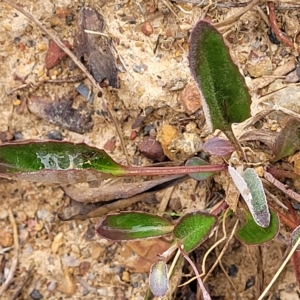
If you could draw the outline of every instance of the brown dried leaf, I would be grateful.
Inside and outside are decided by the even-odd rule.
[[[126,208],[130,206],[135,203],[142,201],[152,202],[156,201],[155,193],[160,190],[168,187],[173,186],[189,178],[189,176],[180,176],[170,176],[167,182],[165,177],[156,181],[150,182],[146,182],[145,186],[142,182],[138,183],[142,186],[139,190],[138,186],[135,186],[136,190],[134,189],[127,194],[128,198],[117,200],[102,200],[102,202],[88,203],[81,203],[71,199],[70,204],[66,207],[61,207],[58,212],[58,216],[61,220],[65,221],[70,220],[83,220],[89,218],[99,217],[107,214],[112,211],[121,210]],[[107,193],[103,199],[108,199],[113,197],[117,195],[112,192],[107,191]],[[134,194],[139,192],[140,193],[129,198],[130,193]],[[98,202],[101,197],[98,190]],[[87,202],[88,198],[82,197],[81,200],[85,199]],[[76,191],[80,194],[80,189]],[[142,192],[144,188],[144,191],[149,190],[146,192]],[[96,200],[97,195],[94,195],[94,196]],[[161,180],[160,184],[157,183]]]
[[[272,132],[267,130],[261,129],[257,130],[252,130],[244,133],[240,136],[239,141],[259,141],[265,144],[269,147],[273,147],[275,140],[276,136],[276,132]]]
[[[112,200],[128,198],[146,191],[148,191],[156,187],[158,189],[164,187],[164,183],[170,184],[173,180],[176,184],[179,181],[177,180],[184,177],[181,175],[176,175],[172,176],[168,176],[157,179],[147,181],[126,183],[122,178],[118,182],[114,181],[111,185],[104,182],[97,188],[87,188],[86,185],[81,185],[71,186],[63,188],[65,193],[71,198],[76,201],[85,203],[90,202],[103,202]]]
[[[110,86],[117,88],[119,87],[117,69],[114,57],[111,51],[109,40],[105,35],[93,34],[85,32],[85,30],[89,30],[102,33],[104,26],[104,19],[95,9],[84,7],[79,13],[78,26],[74,42],[74,50],[75,54],[79,60],[84,60],[87,64],[89,70],[97,82],[103,82],[106,78],[108,81]]]
[[[79,107],[77,110],[72,107],[73,101],[69,98],[62,98],[56,101],[52,101],[48,98],[45,97],[31,96],[28,102],[28,108],[30,112],[54,124],[75,132],[79,133],[83,133],[91,130],[93,126],[93,123],[91,115],[91,111],[83,107]]]
[[[123,252],[120,253],[123,259],[122,260],[124,263],[124,267],[130,268],[134,272],[149,272],[151,265],[157,261],[157,254],[160,254],[167,250],[170,246],[170,243],[161,238],[155,238],[157,239],[142,240],[128,243],[124,243],[125,248]],[[137,256],[131,256],[133,251]]]

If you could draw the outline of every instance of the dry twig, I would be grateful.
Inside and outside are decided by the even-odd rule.
[[[5,281],[2,285],[0,289],[0,298],[2,297],[4,292],[5,292],[12,282],[16,271],[18,262],[19,246],[18,232],[17,227],[13,214],[11,210],[8,210],[8,212],[9,218],[13,228],[14,246],[14,255],[12,259],[11,266],[9,273]]]

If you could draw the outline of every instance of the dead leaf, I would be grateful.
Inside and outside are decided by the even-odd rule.
[[[82,134],[91,130],[93,126],[93,123],[90,110],[82,106],[75,110],[72,106],[73,102],[71,98],[62,98],[58,100],[53,101],[46,97],[31,96],[28,102],[28,108],[30,112],[49,122],[75,132]]]
[[[84,7],[79,13],[79,17],[77,31],[75,35],[74,46],[74,50],[75,54],[79,60],[84,60],[86,63],[89,70],[97,82],[102,82],[106,79],[109,85],[118,89],[119,86],[117,70],[114,57],[111,51],[111,47],[109,42],[109,38],[103,33],[104,25],[104,19],[95,9]],[[96,34],[86,32],[86,30],[97,32]]]
[[[118,179],[113,181],[107,182],[103,182],[99,187],[95,188],[88,188],[86,184],[80,184],[73,186],[64,187],[63,190],[69,197],[78,202],[85,202],[83,203],[92,202],[108,201],[112,200],[128,198],[140,193],[151,190],[157,186],[157,189],[162,188],[164,183],[170,183],[179,179],[183,177],[182,175],[176,175],[172,176],[167,176],[153,180],[136,182],[124,182],[124,179]]]
[[[129,269],[133,272],[149,272],[151,265],[156,262],[158,258],[157,255],[162,253],[170,247],[170,243],[161,238],[153,239],[137,241],[128,243],[124,243],[125,248],[120,254],[122,258],[121,262],[123,266]],[[132,255],[133,251],[136,255]]]

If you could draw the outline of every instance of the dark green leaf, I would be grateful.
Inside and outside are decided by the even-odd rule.
[[[197,83],[202,95],[203,106],[207,122],[213,130],[218,129],[224,131],[231,131],[231,124],[245,121],[250,115],[250,109],[251,99],[244,80],[237,67],[233,62],[230,56],[229,51],[223,40],[222,36],[212,24],[204,20],[200,20],[194,27],[191,33],[189,51],[189,64],[191,72]]]
[[[178,223],[175,227],[173,231],[174,236],[181,245],[183,245],[183,250],[187,253],[193,250],[199,246],[203,242],[207,239],[214,228],[217,222],[217,217],[214,215],[198,211],[191,213],[187,214],[180,219]]]
[[[265,228],[261,227],[262,226],[257,225],[253,218],[249,212],[245,210],[244,212],[245,218],[246,216],[246,221],[242,228],[237,231],[236,235],[238,239],[247,244],[256,245],[262,244],[267,242],[275,238],[279,230],[279,222],[277,214],[271,208],[270,210],[271,214],[271,218],[269,227]]]
[[[282,130],[281,130],[276,138],[273,149],[274,158],[273,159],[274,162],[279,160],[282,158],[292,155],[297,151],[300,149],[300,121],[296,119],[292,118],[286,124]]]
[[[99,179],[102,173],[106,173],[114,175],[123,175],[126,173],[123,168],[112,159],[105,151],[83,144],[75,144],[66,142],[50,141],[27,141],[23,142],[4,144],[0,146],[0,177],[7,177],[17,179],[23,179],[31,181],[40,181],[66,183],[88,181]]]
[[[196,166],[209,165],[209,163],[208,163],[202,159],[198,157],[193,157],[189,159],[188,159],[185,164],[187,166]],[[213,172],[205,172],[201,173],[189,173],[188,175],[194,179],[199,181],[204,180],[213,175]]]
[[[143,239],[151,237],[156,237],[164,235],[171,233],[174,227],[169,221],[159,216],[140,212],[123,212],[123,213],[108,215],[101,221],[96,230],[99,236],[109,239],[114,240],[128,240]]]

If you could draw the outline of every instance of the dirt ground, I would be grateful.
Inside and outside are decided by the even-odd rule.
[[[103,33],[114,40],[111,47],[118,71],[119,88],[103,87],[103,94],[117,117],[129,156],[131,164],[146,165],[154,162],[143,155],[138,147],[147,136],[160,140],[168,124],[178,133],[193,132],[204,140],[211,136],[203,121],[202,109],[187,107],[186,87],[192,82],[187,60],[188,41],[189,31],[198,19],[204,17],[217,24],[235,15],[247,5],[249,1],[218,0],[214,1],[124,0],[93,1],[50,0],[38,1],[22,0],[18,2],[47,28],[62,40],[74,45],[79,11],[84,6],[93,8],[103,15],[105,22]],[[171,242],[167,239],[150,240],[133,243],[114,243],[96,236],[94,230],[99,218],[63,222],[58,219],[57,212],[64,205],[70,201],[59,184],[52,184],[21,182],[0,179],[0,283],[4,283],[17,258],[17,265],[12,282],[0,299],[144,299],[148,285],[148,271],[157,254],[163,252]],[[108,116],[101,97],[90,98],[79,95],[75,90],[83,82],[90,93],[93,89],[88,79],[84,78],[70,82],[64,79],[83,75],[70,58],[64,58],[47,71],[45,61],[50,37],[26,17],[0,0],[0,124],[1,140],[61,138],[65,141],[86,143],[99,148],[104,148],[117,162],[127,164],[114,124]],[[274,104],[284,105],[286,101],[270,99],[265,106],[260,98],[281,87],[296,86],[284,77],[295,69],[296,50],[281,43],[275,43],[268,32],[266,3],[261,0],[259,4],[229,24],[219,28],[228,43],[233,59],[238,65],[250,89],[252,98],[252,116]],[[239,298],[221,268],[217,267],[207,280],[207,288],[213,299],[256,299],[267,285],[283,261],[287,247],[276,241],[260,247],[248,247],[233,238],[222,260],[223,265],[238,293]],[[224,198],[226,178],[219,175],[202,184],[191,179],[165,191],[158,192],[155,203],[141,202],[128,209],[153,212],[165,210],[169,212],[175,211],[179,213],[205,208],[212,198]],[[277,20],[292,41],[300,31],[300,6],[298,1],[276,1]],[[53,125],[54,117],[41,112],[45,98],[52,102],[73,96],[73,107],[79,111],[75,133],[63,116]],[[265,299],[291,300],[300,298],[292,266],[288,264]],[[192,276],[191,270],[182,262],[182,270],[178,270],[171,282],[170,291],[163,299],[201,299],[194,283],[179,289],[175,287]],[[200,265],[205,251],[216,241],[214,236],[190,256]],[[18,253],[13,246],[13,226],[9,212],[12,211],[17,228],[19,243]],[[264,128],[275,132],[279,130],[278,119],[265,119]],[[207,269],[213,264],[224,243],[208,256]],[[295,98],[288,108],[300,114],[298,94],[294,91]],[[190,155],[185,153],[171,158],[178,163]],[[226,226],[228,236],[234,222],[232,218]],[[133,123],[139,123],[133,131]],[[218,237],[223,236],[220,227]]]

